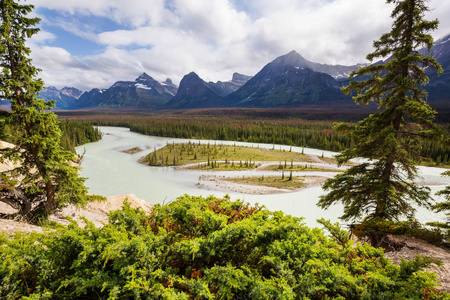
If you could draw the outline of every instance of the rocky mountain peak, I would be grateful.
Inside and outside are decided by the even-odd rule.
[[[154,79],[146,73],[145,72],[143,73],[137,78],[136,79],[135,81],[137,82],[148,81],[154,81]]]
[[[238,73],[234,73],[232,77],[231,83],[232,82],[237,84],[241,84],[241,85],[245,84],[248,80],[252,78],[252,76],[248,76],[243,74]]]
[[[431,51],[431,55],[436,59],[437,59],[439,63],[443,65],[444,68],[447,68],[450,64],[450,35],[448,35],[438,40],[437,40]],[[421,51],[426,52],[426,48]]]
[[[435,43],[435,45],[439,45],[449,43],[450,41],[450,34],[442,38],[437,40]]]
[[[310,63],[309,61],[304,58],[298,53],[294,50],[287,54],[279,57],[272,62],[271,64],[279,66],[293,66],[297,68],[311,68]]]
[[[60,90],[61,94],[78,99],[83,93],[84,92],[76,88],[72,87],[66,87],[68,86],[64,87]]]

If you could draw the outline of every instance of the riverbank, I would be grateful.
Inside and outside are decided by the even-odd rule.
[[[294,192],[309,187],[321,185],[326,179],[326,177],[316,176],[295,176],[291,182],[294,183],[289,185],[289,181],[287,177],[283,181],[279,180],[274,184],[269,184],[275,181],[275,177],[266,177],[262,180],[260,176],[246,177],[229,177],[214,175],[202,175],[199,179],[198,187],[202,189],[212,190],[220,192],[232,192],[259,195],[273,194]]]
[[[196,186],[201,189],[259,195],[294,192],[308,187],[320,185],[326,180],[327,176],[305,176],[303,172],[317,172],[332,173],[341,172],[345,168],[338,168],[335,160],[329,157],[319,156],[283,150],[270,149],[237,145],[208,144],[192,143],[172,143],[150,153],[138,160],[142,164],[157,167],[170,167],[177,170],[194,171],[199,171],[206,174],[221,172],[242,172],[243,176],[232,176],[202,175]]]

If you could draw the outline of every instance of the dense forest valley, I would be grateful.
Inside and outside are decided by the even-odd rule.
[[[169,112],[107,112],[85,111],[74,112],[64,111],[58,112],[60,119],[64,120],[61,125],[64,133],[63,144],[67,149],[73,149],[73,147],[85,143],[82,141],[94,141],[98,139],[87,124],[98,126],[114,126],[130,128],[131,131],[147,135],[166,137],[217,140],[238,141],[256,143],[276,144],[306,147],[339,152],[349,147],[351,142],[350,137],[346,134],[333,129],[334,122],[345,122],[353,124],[365,117],[367,113],[359,111],[345,111],[338,113],[334,112],[330,109],[298,109],[294,110],[274,109],[211,109],[207,110],[197,110]],[[441,141],[423,141],[420,157],[416,160],[424,165],[444,167],[450,165],[450,148]],[[437,124],[443,129],[447,136],[450,135],[450,123],[441,122]]]

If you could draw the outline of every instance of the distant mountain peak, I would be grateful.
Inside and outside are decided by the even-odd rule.
[[[437,40],[435,43],[437,45],[446,44],[444,43],[450,42],[450,34],[446,36],[445,36],[442,38]]]
[[[162,84],[155,80],[150,76],[144,72],[135,79],[135,81],[117,81],[109,88],[105,90],[92,90],[82,95],[74,107],[75,109],[79,108],[94,107],[129,107],[152,108],[158,108],[166,104],[177,92],[177,87],[172,84]]]
[[[182,78],[177,94],[168,103],[168,107],[173,108],[191,108],[214,107],[225,107],[224,99],[215,92],[212,85],[207,83],[202,79],[194,72],[191,72]]]
[[[145,72],[143,73],[137,78],[136,79],[135,81],[137,82],[142,81],[154,81],[154,79],[146,73]]]
[[[252,76],[248,76],[243,74],[237,73],[235,72],[232,77],[232,78],[231,82],[244,85],[248,80],[252,78]]]
[[[39,95],[42,99],[47,100],[56,100],[55,108],[60,109],[66,109],[70,108],[83,93],[83,91],[73,87],[68,87],[66,86],[61,89],[59,89],[53,86],[50,86],[42,90],[41,90]]]
[[[293,66],[299,68],[311,68],[310,64],[311,63],[307,60],[297,52],[294,50],[287,54],[279,57],[275,59],[275,60],[271,63],[275,65],[286,66]]]
[[[192,71],[186,75],[184,76],[186,77],[195,78],[199,78],[200,80],[200,77],[193,71]]]

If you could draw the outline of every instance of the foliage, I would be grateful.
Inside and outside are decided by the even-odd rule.
[[[387,0],[395,5],[392,15],[394,19],[392,31],[383,35],[380,40],[374,42],[375,51],[366,57],[370,60],[377,58],[391,57],[384,62],[362,67],[351,75],[352,78],[358,76],[360,80],[355,80],[342,90],[346,93],[357,92],[354,101],[363,106],[374,100],[378,105],[378,112],[361,121],[355,126],[340,124],[335,128],[351,134],[353,146],[337,156],[338,163],[344,163],[353,158],[362,157],[367,161],[351,168],[326,182],[324,188],[331,191],[320,199],[319,206],[326,209],[336,202],[342,202],[344,206],[343,220],[358,219],[363,217],[387,220],[396,220],[403,215],[413,219],[414,211],[413,204],[430,208],[429,188],[419,186],[413,182],[417,174],[417,164],[420,157],[422,140],[431,139],[439,140],[442,136],[442,131],[433,123],[434,113],[425,100],[427,95],[422,86],[428,82],[428,77],[425,73],[425,68],[433,68],[442,71],[436,60],[427,53],[421,53],[417,51],[423,45],[430,49],[434,41],[428,32],[437,28],[438,21],[424,21],[423,16],[427,10],[426,0]]]
[[[58,123],[62,133],[61,140],[61,146],[65,149],[75,153],[75,147],[88,143],[93,142],[99,141],[102,137],[101,132],[96,128],[95,128],[89,123],[85,121],[75,120],[64,120]]]
[[[13,239],[2,238],[0,250],[0,297],[11,299],[23,297],[27,299],[271,299],[443,299],[449,296],[436,290],[436,275],[421,270],[434,262],[428,258],[417,257],[409,262],[403,261],[398,267],[383,256],[383,251],[367,245],[355,244],[341,235],[339,243],[328,237],[319,229],[310,229],[303,224],[301,219],[227,199],[193,197],[185,195],[169,205],[162,206],[156,205],[151,215],[145,215],[140,209],[132,209],[126,203],[123,208],[110,214],[108,223],[102,228],[95,228],[91,223],[82,229],[74,222],[66,228],[39,234],[16,234]],[[334,228],[333,233],[339,232],[339,228]]]
[[[79,120],[62,120],[58,122],[58,124],[61,131],[61,135],[60,142],[63,149],[68,150],[75,154],[75,147],[88,143],[97,141],[101,139],[102,135],[98,128],[93,127],[90,122]],[[10,123],[6,125],[6,121],[10,114],[9,112],[4,111],[0,111],[0,140],[4,140],[13,144],[17,144],[17,140],[21,137],[17,133],[21,131],[21,127]],[[1,133],[3,133],[3,138],[1,134]]]
[[[385,220],[378,218],[366,220],[360,224],[356,224],[352,230],[353,234],[360,238],[368,237],[379,242],[381,246],[385,247],[383,239],[387,234],[400,235],[420,239],[439,246],[444,245],[448,246],[442,233],[436,229],[429,229],[423,226],[418,221],[399,221]]]
[[[230,177],[220,178],[221,181],[227,181],[242,184],[255,185],[260,186],[264,186],[282,189],[290,189],[292,190],[302,188],[306,186],[305,181],[305,176],[294,176],[290,175],[285,178],[284,173],[280,176],[254,176]]]
[[[18,164],[15,168],[1,173],[0,178],[0,201],[4,202],[19,210],[19,213],[29,219],[46,214],[62,206],[66,203],[84,203],[89,197],[83,179],[78,176],[77,168],[70,164],[75,158],[71,152],[63,150],[60,145],[61,134],[56,115],[48,111],[54,106],[52,101],[47,102],[37,97],[43,86],[43,81],[37,78],[38,70],[33,66],[29,57],[30,49],[25,46],[26,40],[40,30],[34,27],[40,20],[26,17],[33,9],[33,5],[22,5],[13,0],[1,0],[0,5],[0,11],[2,22],[0,29],[1,76],[0,87],[0,98],[11,100],[11,113],[6,121],[15,125],[15,135],[16,147],[12,149],[7,149],[3,151],[2,159],[7,159]]]

